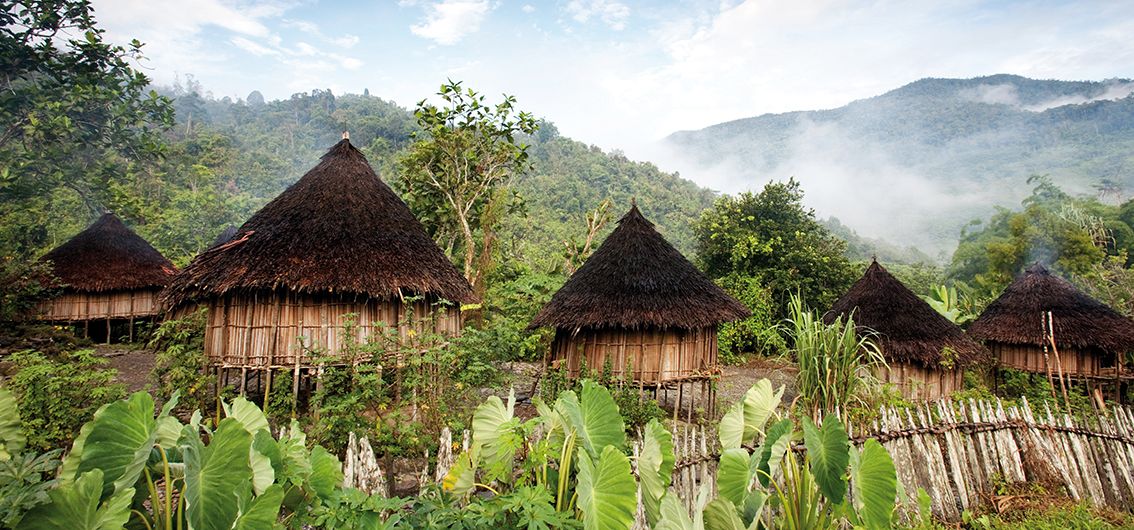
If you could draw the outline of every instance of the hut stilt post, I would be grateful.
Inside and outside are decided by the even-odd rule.
[[[272,378],[272,369],[270,365],[264,369],[263,394],[262,410],[267,412],[271,388]]]

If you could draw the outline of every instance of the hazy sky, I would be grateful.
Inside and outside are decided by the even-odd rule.
[[[621,148],[635,156],[642,146],[669,133],[762,113],[835,107],[855,99],[872,96],[922,77],[968,77],[1001,72],[1039,78],[1098,79],[1134,76],[1134,2],[834,1],[687,1],[579,0],[561,1],[453,0],[351,1],[95,0],[96,17],[115,41],[137,38],[145,42],[147,73],[159,83],[169,84],[179,75],[192,74],[215,96],[243,97],[258,89],[270,100],[317,88],[356,93],[363,90],[410,107],[450,77],[494,96],[505,91],[518,97],[520,108],[554,121],[565,135],[607,148]]]

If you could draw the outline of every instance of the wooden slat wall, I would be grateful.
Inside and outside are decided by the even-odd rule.
[[[601,372],[607,358],[610,358],[614,376],[621,378],[627,363],[631,363],[634,382],[654,383],[704,374],[717,367],[717,341],[715,328],[700,328],[691,330],[646,328],[633,330],[620,329],[581,330],[576,333],[562,329],[557,330],[552,349],[552,360],[565,360],[567,369],[571,377],[577,377],[582,360],[585,358],[588,371]]]
[[[89,292],[66,292],[52,299],[40,303],[37,307],[38,319],[52,321],[75,321],[136,318],[156,316],[159,312],[159,306],[157,298],[159,291],[155,289],[141,289],[128,291],[113,291],[93,293]]]
[[[398,300],[379,300],[327,294],[313,295],[290,292],[258,292],[243,294],[232,294],[210,301],[205,341],[205,352],[212,363],[235,367],[290,367],[297,363],[306,367],[317,362],[317,357],[329,356],[336,362],[348,362],[344,334],[349,321],[347,315],[354,314],[353,339],[360,344],[384,334],[394,335],[394,326],[398,326],[397,335],[404,341],[412,327],[418,335],[430,329],[446,336],[458,335],[461,329],[460,310],[455,307],[442,308],[435,316],[429,301],[412,302],[413,326],[406,325],[407,305]]]
[[[1037,373],[1046,373],[1048,367],[1045,363],[1043,350],[1037,346],[993,343],[988,346],[998,358],[1002,366]],[[1058,352],[1064,375],[1099,375],[1102,371],[1103,354],[1099,352],[1077,350],[1070,348],[1061,348]],[[1053,374],[1056,370],[1054,354],[1049,350],[1049,359]]]
[[[963,389],[963,371],[958,369],[947,370],[943,368],[931,369],[917,364],[894,362],[890,362],[889,367],[877,370],[876,375],[882,381],[896,386],[905,398],[913,400],[934,400],[949,396],[952,392]]]

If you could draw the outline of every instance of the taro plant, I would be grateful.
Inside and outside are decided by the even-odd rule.
[[[660,518],[654,528],[669,530],[754,530],[760,528],[811,529],[830,529],[850,526],[871,529],[890,528],[897,497],[897,479],[893,463],[887,451],[875,440],[867,440],[861,450],[853,448],[841,422],[833,415],[828,415],[817,425],[805,416],[799,427],[789,418],[780,418],[776,412],[784,389],[774,390],[767,379],[758,382],[722,419],[719,431],[722,450],[717,480],[718,498],[708,499],[708,489],[702,491],[691,517],[672,495],[665,495],[660,501]]]
[[[583,380],[578,394],[572,390],[563,391],[552,404],[536,399],[539,416],[522,423],[514,414],[514,395],[506,403],[494,395],[478,408],[473,417],[473,439],[470,448],[460,455],[443,482],[444,491],[471,499],[474,493],[485,492],[496,498],[543,499],[544,504],[529,502],[526,511],[553,509],[561,526],[581,524],[586,530],[629,529],[633,523],[637,507],[637,486],[627,454],[625,427],[610,391],[592,380]],[[655,419],[645,426],[642,454],[638,457],[638,472],[642,482],[643,502],[650,522],[658,520],[661,500],[670,484],[674,463],[672,438]]]
[[[225,417],[212,429],[196,412],[187,424],[169,414],[179,399],[176,393],[155,417],[153,397],[140,391],[126,399],[103,406],[83,428],[63,463],[58,487],[48,492],[49,501],[30,510],[21,521],[21,528],[33,529],[63,528],[98,529],[129,527],[152,529],[272,529],[281,521],[298,527],[324,503],[335,502],[342,476],[338,459],[318,446],[308,451],[304,435],[294,423],[278,440],[270,435],[268,422],[259,408],[240,397],[224,407]]]

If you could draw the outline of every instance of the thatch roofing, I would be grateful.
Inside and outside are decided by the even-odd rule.
[[[177,271],[174,265],[146,241],[124,224],[112,213],[107,212],[87,228],[45,255],[41,260],[51,262],[54,276],[68,288],[76,291],[97,292],[115,290],[126,290],[165,286]]]
[[[459,303],[473,300],[471,287],[425,231],[404,202],[376,175],[362,154],[346,138],[332,147],[315,167],[245,222],[230,241],[199,254],[174,280],[161,297],[170,306],[236,290],[285,289],[305,293],[328,292],[356,294],[381,298],[409,295],[431,295]]]
[[[690,329],[714,325],[747,317],[750,313],[745,306],[727,294],[706,277],[656,231],[634,204],[600,247],[536,315],[530,327],[549,326],[572,329],[613,327],[620,328],[661,327]]]
[[[214,247],[226,243],[234,238],[237,233],[237,227],[233,225],[229,225],[220,233],[218,235],[210,245],[210,247]]]
[[[879,334],[873,338],[887,360],[901,362],[916,362],[926,366],[937,366],[943,359],[943,350],[947,347],[953,351],[953,362],[960,367],[987,359],[986,349],[969,337],[956,325],[948,320],[910,290],[875,260],[869,265],[864,274],[833,306],[824,319],[830,322],[840,315],[852,313],[856,327],[869,329]]]
[[[1080,349],[1096,348],[1110,352],[1125,352],[1134,350],[1134,322],[1079,290],[1066,280],[1051,273],[1040,264],[1035,264],[1017,277],[993,303],[969,326],[969,334],[979,340],[1003,343],[1042,346],[1044,342],[1042,316],[1050,310],[1054,324],[1054,335],[1059,346]]]

